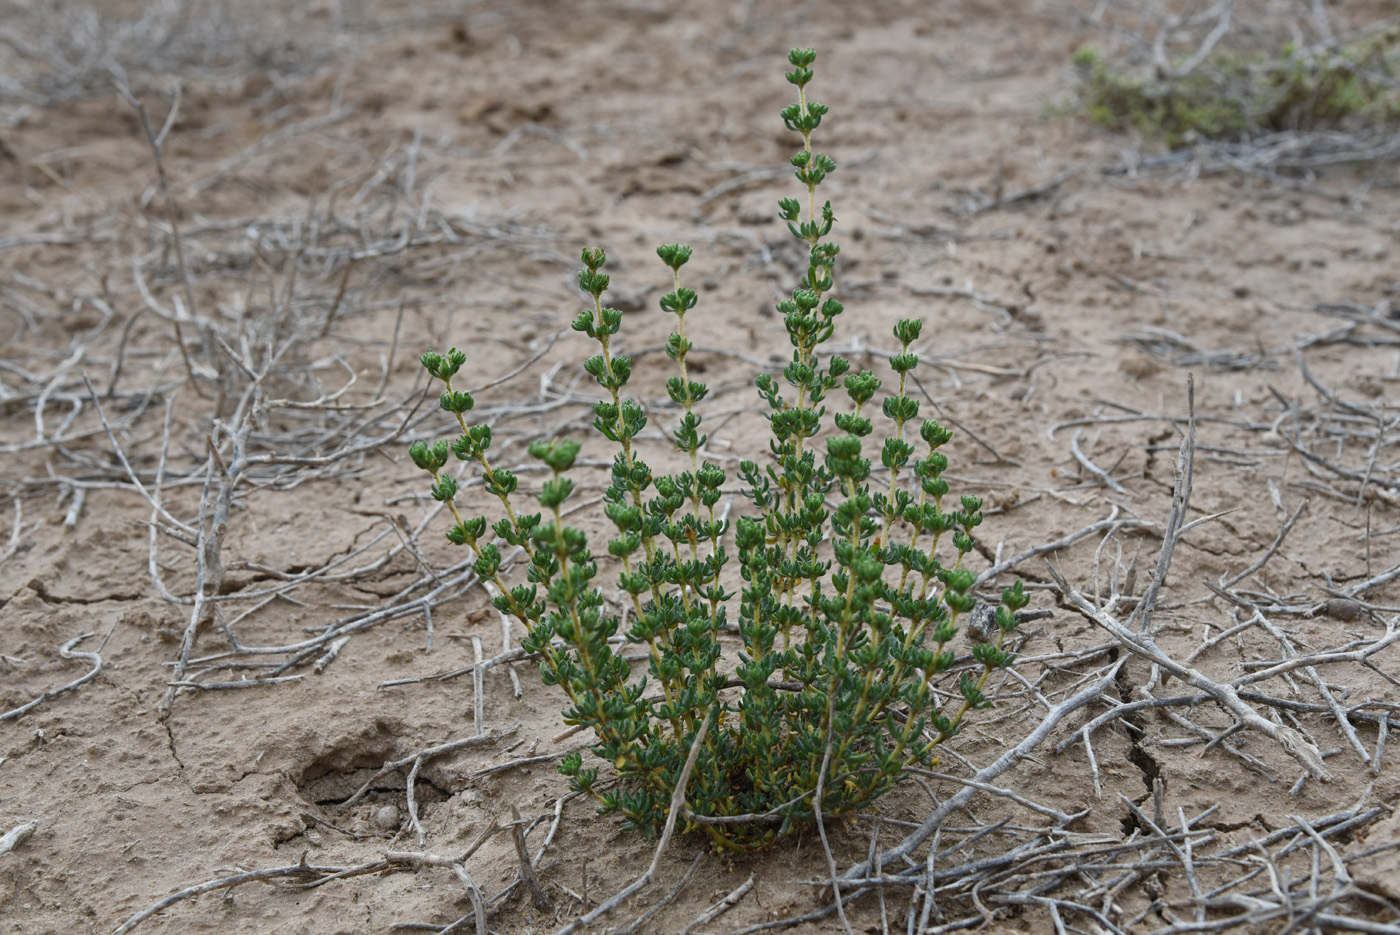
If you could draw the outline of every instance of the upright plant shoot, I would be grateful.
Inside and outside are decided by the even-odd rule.
[[[718,507],[731,478],[707,456],[699,406],[709,390],[691,374],[687,328],[698,298],[681,277],[692,248],[668,243],[656,251],[671,277],[659,307],[677,323],[664,348],[677,369],[665,386],[677,416],[670,429],[683,470],[655,474],[636,443],[650,416],[626,391],[633,362],[616,347],[624,315],[603,301],[610,283],[603,249],[584,249],[577,282],[589,301],[571,326],[598,345],[583,367],[601,389],[593,429],[616,448],[602,509],[615,531],[601,566],[581,531],[565,523],[577,440],[536,441],[528,450],[549,471],[532,513],[516,508],[517,478],[490,461],[491,428],[467,421],[475,400],[453,384],[466,355],[425,353],[421,363],[443,386],[439,405],[457,420],[457,440],[413,443],[412,460],[432,476],[431,492],[452,514],[447,538],[474,551],[478,576],[493,587],[492,604],[526,628],[525,650],[538,654],[544,683],[559,686],[569,701],[563,720],[592,731],[591,751],[621,780],[603,790],[598,767],[571,753],[559,767],[575,789],[588,793],[631,826],[651,833],[665,823],[667,805],[701,725],[710,721],[687,791],[685,826],[728,852],[761,848],[815,819],[817,790],[823,817],[870,806],[911,768],[936,765],[938,747],[960,733],[970,712],[986,707],[989,675],[1014,661],[1003,645],[1028,599],[1019,584],[1002,592],[994,641],[975,643],[961,659],[954,648],[961,617],[975,607],[974,574],[963,565],[982,517],[980,499],[968,495],[949,502],[945,427],[919,417],[919,401],[906,392],[922,322],[904,319],[895,326],[894,389],[881,394],[882,380],[823,350],[844,307],[835,297],[835,212],[816,193],[837,165],[812,142],[829,108],[807,97],[816,52],[800,48],[788,54],[798,101],[782,109],[782,120],[803,142],[791,160],[804,197],[781,199],[778,214],[807,251],[807,270],[789,297],[776,305],[793,351],[780,379],[764,372],[754,380],[771,434],[768,458],[738,465],[738,489],[749,505],[731,522]],[[450,459],[472,462],[503,512],[495,522],[462,512]],[[524,555],[523,582],[507,583],[500,543]],[[645,648],[648,671],[638,678],[618,652],[623,643]],[[613,578],[612,592],[626,605],[626,631],[599,583],[600,566]],[[720,637],[740,644],[727,659]]]

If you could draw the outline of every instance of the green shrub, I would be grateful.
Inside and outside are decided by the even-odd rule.
[[[624,316],[602,301],[609,284],[603,249],[584,249],[578,281],[590,304],[572,324],[600,348],[584,365],[606,397],[593,407],[595,431],[617,447],[602,510],[617,532],[605,546],[629,615],[625,641],[647,648],[649,677],[635,679],[611,639],[621,627],[596,580],[600,569],[581,531],[565,524],[562,509],[574,490],[568,474],[581,447],[575,439],[534,442],[528,450],[551,471],[538,493],[539,513],[516,510],[517,478],[489,461],[491,427],[465,421],[475,401],[453,383],[466,355],[455,349],[421,356],[426,370],[443,384],[440,407],[456,416],[460,433],[455,441],[417,442],[409,449],[414,462],[432,475],[432,495],[452,512],[449,540],[475,550],[477,574],[498,589],[492,603],[528,629],[524,649],[539,654],[543,681],[560,687],[570,701],[563,720],[593,730],[592,752],[615,770],[620,782],[607,787],[577,753],[565,758],[560,771],[632,827],[652,832],[664,824],[669,801],[699,727],[711,718],[688,788],[685,829],[704,832],[719,849],[742,851],[761,847],[814,820],[818,785],[823,816],[839,815],[867,806],[892,787],[909,767],[931,767],[941,744],[958,734],[969,711],[989,706],[983,691],[990,673],[1014,661],[1001,647],[1028,599],[1019,584],[1003,592],[994,641],[976,643],[961,660],[952,649],[960,618],[974,608],[973,573],[962,566],[982,517],[979,498],[967,496],[945,509],[948,429],[918,418],[920,403],[905,392],[922,323],[904,319],[893,330],[901,351],[890,360],[899,388],[880,400],[878,459],[888,473],[888,487],[874,484],[866,442],[876,428],[869,411],[882,383],[871,371],[852,373],[848,360],[820,353],[844,307],[831,294],[838,246],[826,239],[836,221],[829,202],[818,208],[816,189],[837,166],[810,143],[828,108],[806,98],[815,52],[794,49],[787,78],[799,95],[781,117],[804,141],[791,162],[806,191],[805,203],[782,198],[778,213],[808,250],[809,266],[797,289],[778,305],[793,351],[780,381],[765,373],[754,380],[772,433],[767,462],[742,461],[737,474],[751,507],[731,524],[715,512],[729,475],[705,456],[699,404],[708,388],[690,377],[686,324],[698,297],[680,281],[691,248],[665,244],[657,250],[674,287],[659,302],[677,321],[665,348],[677,367],[666,388],[680,416],[671,434],[688,470],[658,475],[642,460],[636,439],[650,418],[640,403],[624,394],[633,363],[613,347]],[[505,513],[496,523],[462,513],[448,459],[453,455],[475,463]],[[523,583],[506,583],[497,539],[528,556]],[[830,394],[841,386],[851,405],[833,416],[837,434],[824,433]],[[726,661],[719,636],[735,623],[743,649]]]
[[[1117,129],[1130,129],[1164,140],[1175,149],[1201,138],[1234,140],[1249,132],[1327,129],[1392,124],[1400,120],[1400,93],[1393,78],[1400,63],[1400,27],[1394,27],[1326,52],[1304,52],[1287,43],[1274,56],[1247,56],[1220,50],[1187,74],[1147,77],[1112,68],[1097,51],[1084,47],[1072,57],[1080,81],[1078,95],[1087,119]]]

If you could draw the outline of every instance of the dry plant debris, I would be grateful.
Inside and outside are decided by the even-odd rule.
[[[1030,5],[1016,22],[981,5],[693,3],[663,12],[589,1],[564,18],[531,3],[238,5],[175,0],[156,4],[0,3],[0,453],[0,925],[15,931],[673,931],[992,930],[1147,932],[1396,931],[1400,924],[1400,776],[1390,735],[1400,723],[1400,445],[1396,136],[1375,126],[1282,130],[1172,149],[1045,115],[1074,86],[1069,54],[1083,45],[1172,69],[1209,68],[1213,46],[1341,48],[1394,12],[1325,2]],[[829,95],[845,118],[830,145],[852,155],[838,200],[851,233],[834,277],[850,318],[836,352],[888,378],[897,320],[929,318],[909,396],[956,433],[951,483],[986,492],[988,540],[968,555],[981,600],[1021,577],[1032,600],[1013,667],[986,684],[998,707],[869,812],[731,864],[685,835],[642,846],[599,818],[553,769],[588,739],[559,729],[560,696],[530,679],[520,628],[503,625],[474,569],[432,532],[446,522],[402,450],[436,431],[414,352],[457,342],[498,462],[532,492],[549,477],[526,456],[531,441],[584,432],[602,395],[576,376],[588,350],[557,323],[571,309],[578,244],[605,243],[620,282],[657,241],[700,230],[690,281],[734,341],[696,340],[686,366],[708,385],[707,450],[727,471],[757,454],[765,426],[748,388],[755,367],[779,374],[788,351],[782,321],[765,310],[806,267],[807,255],[764,227],[788,154],[769,126],[783,96],[758,65],[800,40],[851,79]],[[638,403],[659,418],[675,412],[659,374],[670,327],[643,292],[619,299]],[[579,506],[603,496],[612,461],[602,446],[583,446],[573,467]],[[648,653],[619,643],[612,650],[640,671]],[[464,476],[457,496],[484,504],[488,493]]]

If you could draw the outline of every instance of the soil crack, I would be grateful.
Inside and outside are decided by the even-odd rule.
[[[183,772],[185,767],[178,754],[172,728],[167,720],[161,720],[161,726],[164,730],[167,738],[167,747],[173,760],[175,761],[179,770]]]
[[[1156,783],[1161,780],[1161,766],[1140,740],[1147,735],[1145,711],[1123,716],[1125,731],[1129,744],[1128,760],[1140,770],[1146,791],[1145,799],[1153,794]],[[1137,687],[1128,674],[1129,666],[1123,665],[1115,675],[1115,682],[1121,702],[1130,703]],[[1124,834],[1129,834],[1141,825],[1135,815],[1130,814],[1123,819]],[[1110,653],[1110,658],[1116,661],[1120,651],[1115,647]],[[1151,829],[1140,828],[1145,834]]]
[[[1162,445],[1180,436],[1173,427],[1149,436],[1145,447],[1146,457],[1142,476],[1147,479],[1153,479],[1153,473]]]
[[[1232,822],[1222,821],[1199,823],[1194,827],[1212,830],[1223,833],[1227,833],[1251,827],[1255,827],[1261,829],[1267,834],[1276,830],[1268,820],[1261,813],[1257,813],[1250,818]]]
[[[142,594],[135,593],[116,592],[93,598],[57,595],[52,593],[42,579],[36,578],[29,582],[28,586],[40,600],[47,604],[54,605],[88,605],[117,602],[135,602],[141,600]]]

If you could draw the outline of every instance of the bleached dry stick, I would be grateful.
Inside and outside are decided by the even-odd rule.
[[[995,564],[979,574],[975,580],[974,587],[978,587],[1010,569],[1030,559],[1061,550],[1081,539],[1098,532],[1113,528],[1122,529],[1138,529],[1155,530],[1160,524],[1135,520],[1118,520],[1120,507],[1115,504],[1107,517],[1090,524],[1057,540],[1036,546]]]
[[[1232,685],[1241,686],[1264,680],[1297,669],[1338,662],[1350,661],[1363,663],[1371,656],[1400,640],[1400,623],[1393,619],[1387,625],[1385,636],[1365,644],[1360,648],[1352,649],[1348,648],[1323,651],[1294,657],[1237,679]]]
[[[337,879],[394,869],[404,862],[390,858],[351,867],[322,867],[300,863],[293,865],[236,873],[185,888],[158,901],[134,915],[113,931],[112,935],[126,935],[144,921],[174,903],[220,889],[229,889],[249,882],[268,881],[290,877],[310,877],[310,886]]]
[[[1110,473],[1094,463],[1079,447],[1080,431],[1076,431],[1071,440],[1071,451],[1078,463],[1093,475],[1098,478],[1114,492],[1126,495],[1128,491],[1112,477]]]
[[[15,827],[0,837],[0,855],[5,854],[29,839],[38,827],[37,822],[29,822]]]
[[[1058,569],[1048,562],[1049,573],[1069,601],[1087,618],[1116,638],[1129,651],[1153,663],[1182,682],[1209,695],[1247,726],[1260,731],[1278,743],[1307,770],[1309,774],[1322,781],[1329,781],[1333,778],[1324,765],[1320,751],[1297,731],[1285,725],[1277,724],[1261,716],[1240,697],[1232,685],[1218,683],[1193,668],[1177,662],[1160,649],[1150,635],[1144,632],[1133,632],[1111,616],[1096,609],[1087,598],[1067,583]]]
[[[634,935],[650,919],[675,900],[688,884],[705,857],[705,852],[698,854],[681,878],[669,893],[635,920],[626,928],[609,933],[609,935]]]
[[[1274,556],[1286,537],[1309,504],[1309,500],[1304,498],[1283,526],[1268,550],[1254,563],[1242,571],[1226,579],[1222,577],[1220,588],[1227,590],[1254,573],[1260,570]]]
[[[18,551],[21,539],[22,531],[23,512],[21,498],[17,494],[14,498],[14,520],[10,537],[5,552],[0,557],[0,566]]]
[[[499,614],[502,627],[502,653],[509,653],[511,649],[512,618],[504,614]],[[511,682],[513,695],[517,700],[523,698],[523,688],[516,668],[513,664],[507,663],[507,673]]]
[[[536,877],[533,862],[530,858],[526,843],[524,822],[517,806],[512,805],[512,821],[510,828],[519,863],[518,875],[530,889],[534,905],[538,909],[547,908],[550,901],[547,893]]]
[[[211,554],[217,554],[217,548],[211,553],[210,540],[215,531],[210,528],[209,520],[215,467],[215,459],[212,452],[206,463],[206,475],[199,508],[196,553],[197,584],[192,611],[182,636],[180,653],[171,682],[183,681],[200,623],[205,619],[208,605],[207,598],[217,590],[209,587],[209,573],[208,562]],[[157,709],[161,721],[169,716],[178,687],[171,684]]]
[[[948,774],[931,771],[915,767],[908,767],[908,772],[975,788],[975,789],[1006,798],[1030,810],[1054,819],[1057,823],[1068,824],[1088,813],[1083,811],[1071,815],[1054,808],[1042,805],[1028,799],[1011,790],[990,784]]]
[[[1371,759],[1355,730],[1347,719],[1344,711],[1314,666],[1303,666],[1304,675],[1313,685],[1338,724],[1338,728],[1363,763],[1369,766]],[[1291,637],[1270,622],[1258,609],[1254,608],[1252,620],[1260,625],[1277,640],[1290,660],[1298,660],[1298,654]],[[1250,676],[1235,680],[1235,685],[1247,684]],[[1367,656],[1383,647],[1377,643],[1376,648],[1367,652]]]
[[[1128,627],[1147,634],[1152,632],[1151,619],[1160,590],[1167,577],[1175,547],[1186,527],[1186,517],[1190,502],[1193,484],[1196,441],[1196,413],[1194,403],[1194,376],[1188,372],[1187,381],[1188,422],[1187,431],[1183,437],[1174,471],[1175,476],[1170,510],[1165,525],[1162,544],[1155,573],[1142,598],[1133,609],[1126,622]]]
[[[321,674],[331,662],[333,662],[343,648],[349,642],[350,636],[343,636],[330,644],[313,665],[312,670],[314,674]]]
[[[358,802],[380,778],[396,770],[420,760],[424,761],[462,749],[478,746],[494,744],[499,740],[516,732],[519,728],[519,723],[506,728],[494,729],[483,735],[451,741],[421,750],[398,760],[387,762],[373,775],[349,798],[334,808],[341,813]]]
[[[833,750],[834,732],[834,706],[837,686],[833,677],[833,682],[828,688],[828,705],[826,717],[826,743],[813,800],[814,819],[827,863],[837,914],[847,935],[854,935],[849,921],[845,913],[835,859],[831,851],[825,829],[822,807],[825,793],[825,781]]]
[[[416,785],[419,771],[423,763],[423,757],[419,756],[413,760],[406,782],[406,804],[409,817],[410,829],[416,833],[420,848],[426,843],[426,836],[419,820],[416,796]]]
[[[182,541],[192,542],[196,535],[195,528],[177,519],[162,507],[158,496],[153,496],[142,483],[131,465],[123,448],[119,443],[94,390],[88,377],[84,373],[83,378],[89,397],[92,401],[115,454],[122,465],[136,492],[151,505],[153,511],[152,524],[158,518],[168,524],[172,530],[180,534]],[[167,427],[170,408],[168,404],[167,411]],[[162,466],[165,459],[162,455]],[[166,439],[168,444],[168,429]]]
[[[473,905],[475,924],[477,935],[487,935],[484,904],[480,889],[466,868],[464,857],[451,858],[430,854],[411,852],[389,852],[386,856],[387,861],[412,865],[440,866],[450,868],[464,886]]]
[[[1127,657],[1123,657],[1101,677],[1072,696],[1054,705],[1034,728],[1014,747],[1006,751],[994,762],[976,773],[971,779],[974,783],[987,784],[1028,757],[1066,717],[1083,707],[1100,699],[1113,684],[1119,668]],[[898,845],[883,852],[872,861],[868,860],[849,868],[841,878],[846,881],[859,880],[878,872],[891,863],[908,858],[939,828],[946,817],[969,802],[979,791],[976,786],[965,786],[935,809],[916,830],[907,835]]]
[[[744,898],[753,888],[756,878],[756,873],[752,871],[746,881],[718,902],[714,904],[681,931],[681,935],[687,935],[717,919]]]
[[[474,665],[472,673],[473,681],[473,726],[475,734],[479,736],[484,732],[484,701],[483,697],[484,689],[484,668],[481,664],[483,660],[483,650],[481,638],[473,633],[471,640],[474,658]]]
[[[0,722],[16,719],[46,701],[70,691],[75,690],[95,678],[103,670],[103,660],[98,652],[75,652],[72,648],[95,634],[90,632],[69,640],[59,650],[61,657],[65,659],[82,659],[91,663],[92,668],[81,677],[59,688],[48,691],[27,703],[0,715]]]
[[[1179,79],[1186,77],[1208,57],[1218,43],[1229,31],[1236,0],[1225,0],[1217,8],[1220,12],[1215,25],[1203,40],[1195,52],[1171,70],[1172,77]]]
[[[378,684],[380,689],[410,684],[416,684],[428,681],[443,681],[474,672],[478,667],[477,662],[465,667],[434,675],[412,677],[384,681]],[[532,654],[518,647],[513,649],[509,649],[480,663],[481,668],[488,669],[502,663],[532,658]]]
[[[654,878],[661,859],[674,832],[676,822],[686,802],[686,788],[713,716],[711,711],[704,719],[692,742],[689,754],[679,777],[670,804],[666,823],[649,867],[638,879],[588,913],[556,931],[553,935],[569,935],[591,924],[620,905],[634,894],[649,885]]]
[[[180,100],[178,90],[165,124],[158,135],[154,132],[144,105],[131,94],[124,78],[118,78],[114,83],[119,94],[137,113],[152,153],[157,172],[159,186],[163,195],[176,263],[183,284],[185,300],[188,305],[191,315],[195,315],[197,307],[192,286],[192,280],[185,262],[181,236],[178,224],[178,213],[168,182],[163,160],[163,142],[175,120]],[[172,317],[175,338],[185,365],[189,383],[198,395],[207,398],[200,387],[183,338],[179,317]]]

